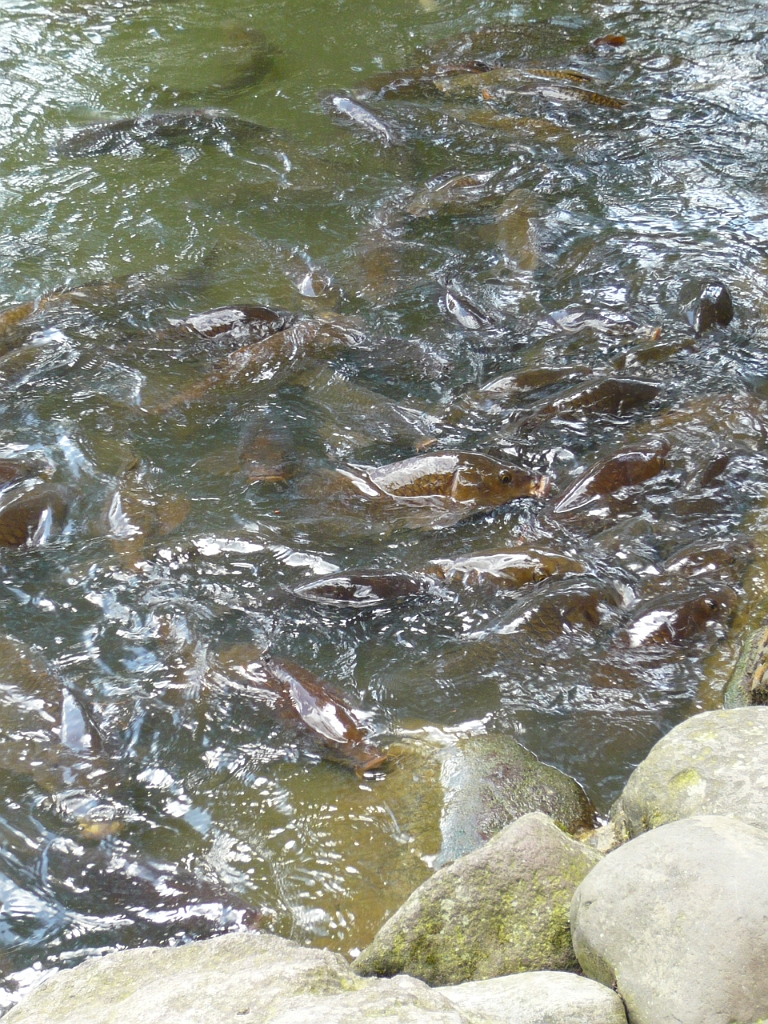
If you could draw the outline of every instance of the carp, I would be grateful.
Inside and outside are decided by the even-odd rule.
[[[427,565],[425,571],[446,581],[472,585],[481,582],[489,581],[505,588],[516,588],[532,582],[536,582],[551,576],[586,572],[583,564],[562,554],[527,545],[520,545],[513,548],[478,552],[454,559],[436,559]]]
[[[397,603],[420,596],[427,592],[429,584],[425,578],[401,572],[384,573],[356,572],[334,574],[302,584],[292,590],[293,594],[305,600],[322,605],[353,608],[365,608]]]
[[[583,508],[596,498],[612,494],[624,487],[635,485],[653,478],[667,467],[666,457],[670,449],[669,441],[661,437],[655,444],[628,448],[600,461],[572,484],[564,493],[554,507],[555,514]]]

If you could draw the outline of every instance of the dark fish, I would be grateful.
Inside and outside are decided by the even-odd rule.
[[[6,488],[31,476],[35,475],[39,469],[28,463],[15,459],[0,459],[0,489]]]
[[[31,490],[12,496],[0,506],[0,547],[16,547],[28,543],[44,543],[53,532],[58,531],[65,521],[69,506],[69,497],[65,488],[54,485],[43,485]]]
[[[554,511],[560,513],[582,508],[592,502],[594,498],[612,494],[622,488],[644,482],[659,474],[667,465],[666,459],[670,446],[666,438],[661,438],[654,444],[628,448],[600,461],[572,484],[564,493],[555,506]]]
[[[425,570],[449,582],[458,582],[471,585],[483,581],[489,581],[506,588],[517,588],[531,582],[537,582],[551,576],[569,573],[582,573],[586,570],[580,562],[556,552],[549,551],[529,545],[520,545],[513,548],[478,552],[453,559],[437,559],[428,564]]]
[[[394,96],[399,98],[427,96],[436,92],[435,80],[460,75],[483,73],[491,70],[491,65],[481,60],[471,60],[463,62],[438,62],[423,66],[390,72],[382,72],[367,79],[360,86],[361,91],[374,94],[379,98]]]
[[[623,635],[626,643],[631,647],[685,642],[705,630],[709,623],[724,619],[732,612],[736,601],[736,594],[728,586],[717,590],[701,592],[681,597],[658,599],[645,607],[625,629]]]
[[[712,280],[703,285],[699,296],[687,311],[686,318],[694,330],[697,336],[715,326],[727,326],[733,318],[734,312],[732,297],[726,285],[720,281]]]
[[[451,498],[460,502],[472,502],[480,506],[497,506],[523,496],[543,497],[547,492],[549,484],[547,478],[510,465],[506,465],[485,455],[458,451],[444,451],[437,453],[418,456],[368,471],[367,478],[379,492],[400,499],[440,496]]]
[[[579,379],[590,374],[590,368],[585,365],[574,365],[565,367],[551,367],[541,366],[505,374],[492,379],[482,386],[479,393],[491,397],[504,397],[516,394],[545,389],[554,385]]]
[[[378,767],[386,761],[388,755],[370,744],[366,730],[360,723],[362,715],[350,706],[342,696],[336,693],[321,679],[302,667],[288,660],[265,654],[256,662],[243,665],[239,647],[225,660],[251,683],[275,695],[274,711],[289,723],[300,726],[308,734],[324,756],[353,768],[359,774]]]
[[[155,112],[109,122],[99,122],[81,129],[59,145],[59,155],[76,158],[112,154],[125,154],[148,145],[171,146],[250,144],[262,139],[271,130],[218,109],[183,109]]]
[[[290,314],[257,305],[238,305],[236,306],[220,307],[190,316],[183,320],[171,320],[171,326],[185,328],[202,337],[212,338],[224,333],[246,335],[252,340],[267,336],[283,329],[296,319]]]
[[[608,377],[601,380],[572,388],[536,409],[520,423],[522,427],[529,427],[556,418],[567,418],[577,414],[600,414],[616,417],[647,404],[659,394],[660,386],[646,382],[624,378]]]
[[[475,173],[463,173],[435,179],[429,182],[411,199],[406,208],[406,212],[410,217],[417,218],[427,217],[440,213],[456,214],[476,211],[484,204],[490,202],[498,202],[498,197],[494,189],[494,179],[499,175],[496,170]]]
[[[392,573],[355,572],[330,575],[296,587],[292,592],[303,599],[319,604],[339,607],[364,608],[396,603],[423,595],[428,589],[428,582],[424,578],[401,572]]]
[[[545,591],[532,594],[529,598],[517,602],[511,611],[501,619],[495,630],[498,635],[532,634],[544,642],[553,639],[562,634],[584,629],[593,630],[602,627],[608,608],[620,606],[620,595],[611,587],[591,581],[577,582],[557,581]]]
[[[685,578],[691,578],[704,575],[723,574],[738,576],[742,569],[753,553],[753,546],[747,542],[736,541],[732,542],[717,539],[706,541],[697,541],[682,548],[664,562],[663,567],[666,573]]]
[[[390,127],[365,106],[344,96],[334,95],[327,98],[323,104],[331,113],[351,123],[369,134],[374,136],[386,146],[392,145],[397,141]]]

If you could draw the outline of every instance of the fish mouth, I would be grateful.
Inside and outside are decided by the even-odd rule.
[[[541,476],[532,484],[530,492],[532,496],[539,498],[543,498],[548,495],[551,487],[551,481],[549,477],[545,476]]]

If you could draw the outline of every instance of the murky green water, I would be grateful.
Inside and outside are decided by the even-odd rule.
[[[40,973],[119,946],[180,941],[246,922],[347,953],[365,944],[385,917],[429,871],[440,840],[427,772],[406,746],[421,726],[436,744],[464,728],[508,732],[582,783],[602,815],[651,743],[687,714],[715,704],[733,642],[701,682],[738,602],[766,486],[768,50],[759,7],[746,5],[571,4],[305,2],[240,5],[178,3],[4,3],[0,28],[0,297],[3,309],[36,302],[0,319],[0,456],[31,466],[32,476],[0,494],[0,512],[20,492],[60,486],[69,506],[62,529],[2,552],[0,679],[0,938],[8,1004]],[[442,517],[417,502],[365,498],[341,477],[429,451],[479,452],[551,478],[551,494]],[[582,570],[508,589],[487,581],[431,582],[417,600],[360,610],[309,604],[290,591],[336,569],[423,572],[430,562],[529,542],[578,561]],[[266,647],[329,680],[360,710],[378,746],[401,744],[387,771],[358,776],[285,721],[237,672]],[[261,304],[301,318],[330,343],[315,350],[247,348],[248,332],[207,336],[168,322],[228,304]],[[670,450],[651,477],[565,510],[556,506],[565,490],[600,459],[663,438]],[[705,280],[724,280],[734,296],[734,320],[696,336],[684,314]],[[82,143],[84,127],[158,111],[222,110],[190,131],[138,125]],[[574,394],[609,377],[655,385],[642,400],[587,401]],[[563,379],[530,377],[506,392],[477,392],[497,374],[567,367]],[[332,97],[356,98],[368,111],[368,125],[344,117]],[[118,815],[123,827],[101,837],[82,824]],[[409,89],[381,73],[416,68],[423,79]],[[626,34],[626,46],[590,45],[606,33]],[[676,621],[676,636],[655,636],[658,623]],[[591,102],[584,91],[626,102]]]

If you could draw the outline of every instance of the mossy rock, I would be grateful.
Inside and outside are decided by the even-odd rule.
[[[569,838],[543,813],[526,814],[500,832],[483,847],[443,868],[413,892],[404,905],[387,921],[353,966],[358,974],[387,976],[405,973],[433,985],[451,985],[530,970],[579,970],[571,944],[568,917],[571,898],[582,879],[601,858],[599,853]]]

